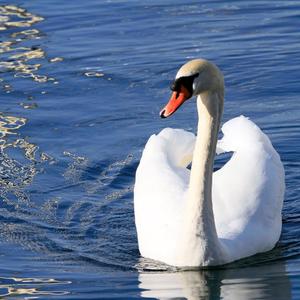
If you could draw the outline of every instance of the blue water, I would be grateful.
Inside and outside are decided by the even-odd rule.
[[[2,0],[0,8],[0,79],[1,99],[0,130],[0,296],[13,299],[131,299],[143,297],[160,299],[300,299],[300,204],[299,200],[300,106],[299,102],[300,54],[300,1],[151,1],[147,0],[73,1],[44,0],[40,1]],[[223,121],[242,114],[251,118],[269,135],[285,166],[287,187],[283,212],[283,232],[277,247],[273,250],[217,269],[188,272],[175,272],[169,268],[141,258],[138,250],[133,211],[133,189],[135,172],[143,147],[149,136],[167,126],[195,130],[196,120],[195,101],[190,101],[171,118],[162,121],[158,116],[159,111],[169,98],[169,84],[180,65],[189,59],[200,57],[212,60],[224,71],[226,86],[226,100]]]

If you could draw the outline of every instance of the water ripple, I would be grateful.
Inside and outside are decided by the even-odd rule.
[[[74,299],[114,297],[119,292],[129,299],[141,297],[166,298],[171,297],[229,299],[291,298],[291,288],[295,296],[300,295],[299,272],[300,247],[299,242],[299,102],[299,30],[297,23],[300,7],[297,2],[239,1],[220,3],[215,1],[193,2],[168,1],[164,3],[144,1],[42,1],[22,2],[23,8],[18,5],[19,0],[10,0],[11,5],[0,5],[0,86],[2,93],[0,120],[0,231],[1,248],[0,255],[2,277],[0,291],[1,297],[26,298],[64,298],[66,292],[71,292]],[[283,230],[279,243],[274,250],[212,270],[183,272],[153,261],[140,258],[137,243],[132,202],[135,171],[147,138],[165,127],[180,127],[195,131],[196,116],[194,101],[190,102],[171,119],[162,122],[157,118],[160,108],[169,96],[169,83],[178,67],[185,59],[203,56],[216,62],[224,72],[226,85],[226,99],[224,121],[241,114],[249,116],[268,134],[282,158],[285,167],[287,188],[283,212]],[[219,157],[216,163],[218,169],[229,157]],[[61,278],[52,283],[46,278]]]
[[[39,278],[19,278],[11,277],[13,278],[5,277],[0,277],[0,297],[7,297],[26,296],[25,300],[26,299],[32,299],[33,297],[28,296],[34,296],[36,298],[40,298],[37,296],[60,296],[69,294],[69,291],[53,290],[53,287],[58,287],[61,285],[66,285],[72,283],[67,281],[61,281],[53,279]]]

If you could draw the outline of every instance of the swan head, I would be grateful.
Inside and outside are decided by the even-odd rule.
[[[179,70],[174,80],[171,85],[172,94],[170,99],[167,105],[161,110],[160,115],[162,118],[166,118],[172,115],[185,101],[189,99],[193,96],[197,96],[203,93],[208,92],[216,92],[222,95],[224,94],[224,81],[223,76],[221,72],[217,66],[211,62],[203,59],[194,59],[184,64]]]

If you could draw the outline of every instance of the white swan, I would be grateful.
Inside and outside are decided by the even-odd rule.
[[[199,59],[190,61],[180,68],[172,87],[173,93],[169,102],[161,112],[161,117],[167,117],[174,113],[181,104],[193,95],[197,95],[197,105],[199,118],[197,138],[191,133],[178,129],[164,129],[157,135],[152,135],[146,145],[137,171],[134,192],[134,206],[139,248],[142,256],[180,267],[194,267],[225,264],[241,258],[272,249],[279,238],[282,226],[281,213],[285,186],[284,181],[284,170],[278,154],[274,149],[269,139],[253,122],[242,116],[233,119],[224,124],[222,128],[224,136],[217,144],[217,139],[223,108],[224,85],[222,73],[213,63]],[[220,152],[234,151],[233,156],[222,168],[213,174],[213,166],[216,150]],[[192,159],[191,172],[186,168]]]

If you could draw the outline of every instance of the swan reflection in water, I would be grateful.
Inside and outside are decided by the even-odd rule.
[[[249,267],[244,267],[227,269],[204,270],[175,272],[171,273],[165,272],[144,272],[139,274],[139,287],[141,290],[141,297],[145,298],[168,299],[186,299],[190,300],[207,299],[245,300],[270,299],[291,299],[291,285],[288,277],[286,274],[285,264],[282,260],[275,263]]]

